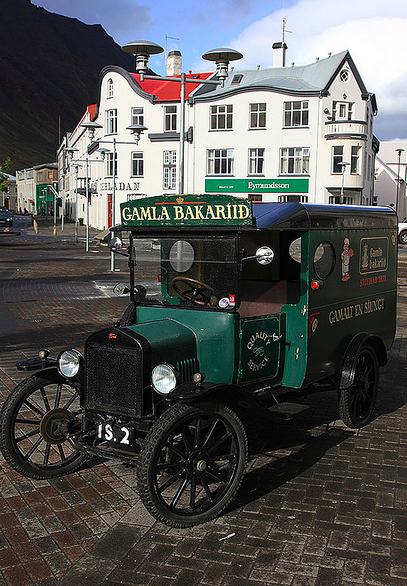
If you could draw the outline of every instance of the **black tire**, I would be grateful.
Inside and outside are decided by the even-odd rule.
[[[55,425],[62,424],[71,420],[75,405],[79,403],[79,395],[76,389],[65,383],[32,376],[19,383],[6,400],[0,414],[0,449],[5,459],[13,469],[25,476],[35,479],[52,479],[71,473],[79,468],[87,458],[76,450],[71,440],[52,436],[52,433],[60,434],[59,430],[55,433]]]
[[[233,499],[241,484],[247,461],[247,436],[241,421],[233,410],[222,404],[203,403],[198,405],[178,404],[168,409],[155,423],[147,435],[142,448],[137,473],[138,492],[147,510],[159,521],[172,527],[186,528],[212,520],[222,512]],[[167,479],[159,485],[158,480],[163,477]]]
[[[402,244],[407,244],[407,230],[403,230],[399,235],[399,242]]]
[[[376,352],[372,346],[365,344],[358,352],[355,358],[355,370],[353,382],[349,388],[340,390],[339,401],[339,412],[342,420],[349,428],[360,428],[368,424],[374,418],[376,409],[379,380],[379,364]]]

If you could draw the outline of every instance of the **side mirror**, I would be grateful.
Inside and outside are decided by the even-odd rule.
[[[267,246],[263,246],[258,249],[255,256],[258,263],[262,265],[267,265],[273,262],[274,258],[274,252],[271,248]]]

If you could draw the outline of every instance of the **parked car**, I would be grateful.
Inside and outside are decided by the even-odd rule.
[[[5,209],[1,209],[0,212],[0,226],[12,227],[13,225],[13,216],[11,212],[9,210]]]
[[[257,203],[228,196],[189,195],[140,199],[121,204],[121,230],[130,236],[125,249],[117,236],[111,239],[111,249],[128,257],[131,281],[123,291],[131,300],[120,321],[92,334],[86,339],[84,353],[68,348],[53,359],[46,350],[18,365],[20,369],[36,371],[16,387],[5,401],[0,417],[0,448],[7,462],[22,475],[36,479],[52,479],[75,471],[91,456],[117,459],[135,467],[139,494],[145,506],[156,519],[173,527],[187,527],[213,519],[229,505],[240,486],[246,466],[251,438],[276,430],[276,418],[294,418],[308,407],[298,401],[302,394],[337,389],[339,415],[348,427],[361,428],[373,420],[379,391],[379,367],[385,364],[395,335],[397,280],[397,216],[390,208],[279,203]]]
[[[398,234],[399,242],[402,244],[407,244],[407,218],[403,218],[398,224]]]

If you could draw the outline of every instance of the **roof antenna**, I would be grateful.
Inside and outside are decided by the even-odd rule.
[[[332,52],[329,52],[328,55],[328,57],[331,57],[332,56]]]
[[[257,70],[260,70],[261,65],[259,63],[257,66]]]
[[[166,68],[166,64],[168,55],[168,40],[180,40],[180,39],[176,37],[170,36],[166,34],[165,37],[165,46],[164,61],[164,65]]]
[[[294,67],[295,66],[295,62],[293,62],[295,61],[291,62],[291,66]]]
[[[319,60],[319,57],[316,57],[316,62],[320,61]]]

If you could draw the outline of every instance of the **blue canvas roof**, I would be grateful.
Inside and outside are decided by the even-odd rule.
[[[379,227],[397,227],[397,216],[391,207],[377,207],[373,206],[304,204],[296,202],[288,202],[286,203],[253,203],[253,214],[256,221],[257,228],[264,229],[271,228],[281,230],[302,230],[331,228],[350,228],[357,229]]]

